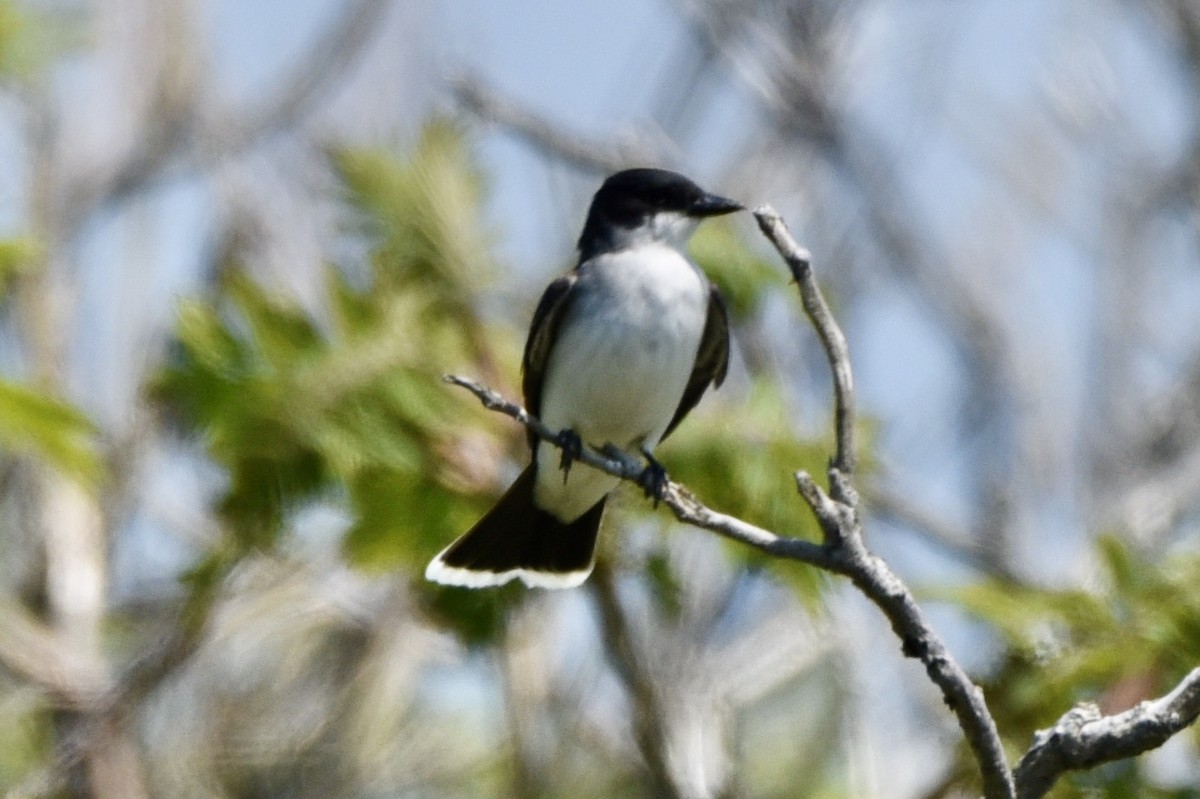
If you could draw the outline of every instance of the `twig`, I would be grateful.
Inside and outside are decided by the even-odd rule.
[[[800,292],[802,306],[817,332],[827,355],[834,381],[837,453],[833,465],[843,475],[852,476],[856,465],[854,429],[854,389],[847,342],[818,287],[812,270],[810,253],[794,240],[779,214],[769,205],[764,204],[755,209],[753,213],[763,234],[767,237],[787,264]]]
[[[1015,789],[998,731],[980,690],[951,655],[925,618],[910,591],[885,563],[866,549],[858,513],[858,496],[852,481],[856,461],[853,379],[848,346],[815,280],[808,251],[796,243],[779,214],[767,204],[753,211],[760,228],[788,266],[799,289],[802,305],[822,342],[834,380],[836,455],[829,469],[830,492],[828,496],[805,471],[795,473],[798,490],[816,516],[825,535],[825,545],[835,559],[829,569],[846,576],[884,613],[903,645],[904,655],[919,659],[955,715],[980,768],[986,798],[1014,796]]]
[[[853,384],[847,344],[815,282],[808,254],[794,241],[779,215],[766,205],[754,211],[760,227],[787,263],[799,287],[802,302],[826,350],[835,384],[837,454],[828,471],[830,489],[827,494],[807,472],[796,472],[797,488],[825,532],[823,544],[785,537],[708,508],[682,486],[669,480],[662,500],[680,521],[719,533],[777,557],[800,561],[846,576],[884,613],[903,645],[904,655],[919,659],[954,714],[979,765],[986,799],[1013,799],[1015,790],[998,732],[980,691],[955,661],[923,615],[912,594],[883,561],[869,552],[863,540],[852,476],[855,462]],[[463,377],[445,376],[446,381],[472,391],[486,407],[509,415],[533,431],[538,438],[557,444],[558,431],[550,429],[520,406],[507,401],[491,390]],[[637,458],[617,452],[601,453],[585,446],[577,460],[624,480],[636,481],[645,467]]]
[[[856,510],[850,505],[833,499],[807,473],[796,474],[797,485],[827,534],[824,545],[783,536],[706,507],[685,487],[669,479],[662,500],[679,521],[717,533],[776,557],[799,561],[849,577],[883,612],[902,641],[905,655],[920,659],[956,717],[980,763],[987,799],[1013,797],[1011,777],[1004,759],[999,737],[979,690],[955,662],[923,616],[912,595],[885,563],[865,550]],[[558,446],[557,434],[519,405],[509,402],[490,389],[462,376],[447,375],[444,380],[472,392],[489,409],[508,415],[530,429],[540,439]],[[584,446],[576,461],[627,481],[636,482],[645,465],[632,455]],[[843,493],[854,496],[844,477],[833,467],[830,476]]]
[[[834,568],[834,560],[824,547],[808,541],[786,538],[737,518],[711,510],[698,500],[682,485],[668,479],[661,501],[674,513],[679,521],[711,531],[777,556],[797,560],[824,568]],[[467,389],[479,399],[486,408],[509,416],[534,432],[538,438],[556,445],[559,431],[552,430],[518,404],[506,400],[491,389],[465,377],[446,374],[445,382]],[[636,482],[646,466],[633,455],[612,451],[600,452],[586,443],[575,460],[626,481]]]
[[[1192,670],[1171,692],[1158,699],[1141,703],[1132,709],[1105,717],[1093,703],[1082,704],[1065,713],[1053,727],[1035,734],[1033,743],[1016,767],[1017,799],[1041,799],[1065,771],[1086,769],[1102,763],[1135,756],[1161,745],[1172,736],[1194,723],[1200,714],[1200,668]]]
[[[930,678],[941,691],[944,701],[954,714],[978,765],[986,799],[1012,799],[1015,790],[997,727],[987,707],[983,694],[953,657],[927,620],[911,592],[883,561],[868,550],[864,542],[857,512],[842,503],[824,497],[822,501],[833,502],[838,512],[829,520],[822,520],[820,511],[814,509],[826,530],[831,523],[838,525],[837,566],[834,570],[848,577],[886,616],[894,632],[901,640],[904,654],[921,662]],[[824,493],[808,474],[801,472],[795,475],[803,496]]]
[[[664,154],[655,148],[635,142],[614,146],[606,141],[589,140],[579,134],[568,132],[507,98],[476,76],[466,75],[458,78],[454,83],[455,95],[464,108],[481,119],[501,126],[535,147],[587,172],[607,174],[627,167],[660,162]]]
[[[121,201],[147,188],[161,183],[181,170],[210,166],[245,152],[266,138],[299,125],[339,77],[346,75],[381,29],[380,23],[390,4],[376,0],[353,0],[324,31],[268,98],[249,109],[198,108],[200,87],[189,85],[185,88],[190,96],[177,107],[159,108],[141,134],[142,139],[127,158],[100,173],[66,187],[62,226],[70,235],[81,229],[88,216],[104,205]],[[171,42],[166,47],[183,47],[183,43]]]

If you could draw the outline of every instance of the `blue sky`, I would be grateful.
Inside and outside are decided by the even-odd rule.
[[[1066,459],[1096,353],[1087,350],[1103,227],[1093,200],[1111,178],[1111,142],[1070,142],[1072,131],[1096,126],[1122,135],[1123,157],[1157,167],[1169,165],[1193,132],[1196,101],[1182,95],[1173,51],[1147,46],[1149,18],[1118,7],[1106,15],[1079,1],[982,0],[965,5],[940,2],[879,3],[858,20],[843,101],[904,170],[905,200],[919,210],[951,264],[973,262],[959,233],[984,219],[1011,250],[989,253],[991,290],[1014,292],[1006,317],[1016,330],[1040,324],[1037,354],[1055,380],[1031,377],[1030,408],[1050,420]],[[645,129],[655,110],[672,98],[657,96],[672,65],[692,49],[686,20],[675,3],[642,0],[501,2],[416,0],[401,4],[347,92],[374,98],[366,109],[336,100],[318,114],[325,123],[387,141],[448,102],[438,92],[450,77],[476,71],[501,91],[567,129],[598,138],[617,138]],[[76,388],[87,408],[105,422],[129,401],[112,393],[130,381],[108,379],[128,367],[129,319],[110,311],[149,280],[163,301],[151,313],[168,323],[177,297],[195,289],[195,265],[209,241],[213,197],[198,182],[184,176],[128,209],[93,221],[83,249],[83,350]],[[922,490],[956,514],[959,440],[945,423],[957,392],[944,343],[908,297],[884,289],[871,299],[870,313],[843,320],[850,327],[864,410],[883,420],[886,452],[927,456],[906,466],[904,474],[928,477]],[[490,188],[489,218],[498,237],[500,259],[513,278],[500,290],[534,298],[547,278],[567,264],[592,177],[555,165],[502,131],[482,128],[476,145]],[[333,0],[215,0],[195,5],[210,27],[208,63],[222,97],[253,106],[344,5]],[[760,117],[749,90],[725,74],[693,140],[682,142],[674,165],[710,186]],[[1161,337],[1185,338],[1196,333],[1197,282],[1182,267],[1175,278],[1146,287],[1163,295]],[[1186,261],[1191,234],[1187,219],[1164,225],[1157,254]],[[989,192],[1020,179],[1019,168],[1055,178],[1031,182],[1011,208],[988,206]],[[111,270],[132,244],[155,258],[156,270]],[[0,229],[13,227],[22,198],[0,185]],[[1023,132],[1010,124],[1032,104],[1055,123]],[[0,159],[19,167],[10,128],[0,123]],[[1070,528],[1071,486],[1055,486],[1062,496],[1054,526]],[[1175,365],[1169,361],[1147,367],[1146,381],[1168,381]],[[799,238],[816,241],[837,231],[804,230],[805,218],[791,214]],[[63,92],[87,85],[76,64],[64,69]],[[102,95],[81,97],[80,104],[104,112]],[[826,253],[816,251],[818,269],[838,269]],[[399,82],[382,88],[370,78],[378,73]],[[382,69],[379,64],[413,64],[412,71]],[[826,198],[802,196],[812,206]]]

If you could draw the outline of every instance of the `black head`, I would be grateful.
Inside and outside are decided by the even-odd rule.
[[[597,253],[629,246],[635,239],[658,240],[680,247],[701,219],[740,210],[744,206],[726,198],[707,193],[686,177],[670,171],[650,168],[638,168],[621,171],[607,178],[594,196],[579,244],[581,259],[586,259]]]

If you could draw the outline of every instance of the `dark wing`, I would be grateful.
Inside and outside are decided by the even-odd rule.
[[[562,319],[573,300],[572,288],[578,280],[577,274],[573,272],[553,281],[544,292],[535,311],[526,343],[522,363],[522,385],[525,407],[532,415],[540,417],[541,394],[545,368]],[[536,437],[530,430],[529,439],[531,447],[536,444]]]
[[[664,440],[682,420],[697,404],[710,383],[719,387],[726,376],[729,357],[729,327],[727,311],[723,298],[715,286],[711,286],[709,304],[705,326],[692,373],[675,414],[663,435]]]

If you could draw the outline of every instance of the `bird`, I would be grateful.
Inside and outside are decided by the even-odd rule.
[[[582,584],[593,568],[597,537],[607,498],[620,480],[590,467],[570,468],[583,443],[640,452],[648,461],[641,482],[647,493],[661,496],[667,475],[651,452],[697,404],[708,388],[723,383],[729,364],[729,319],[722,295],[685,253],[687,242],[702,220],[744,209],[740,203],[706,191],[682,174],[654,167],[619,170],[604,180],[592,199],[578,243],[578,261],[573,270],[550,283],[536,307],[522,357],[522,387],[525,409],[551,429],[562,431],[555,442],[541,441],[530,431],[531,462],[490,510],[429,563],[424,576],[435,583],[472,588],[499,586],[517,578],[530,588],[570,588]]]

